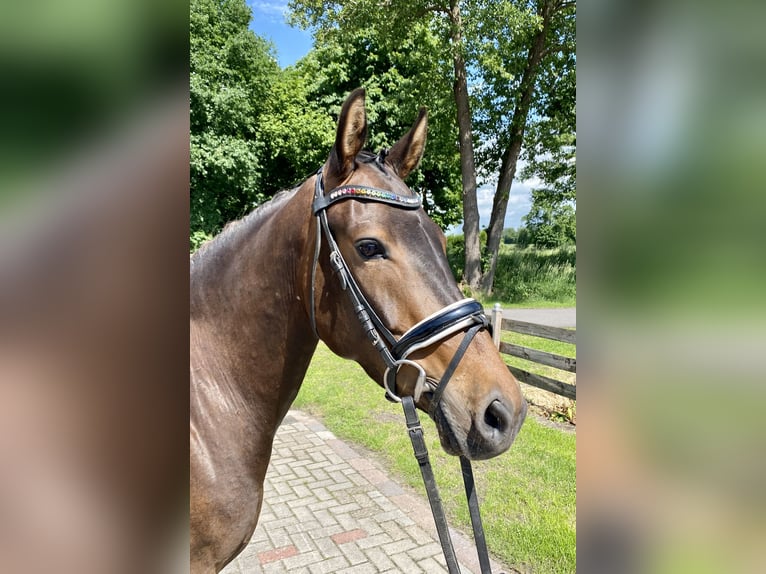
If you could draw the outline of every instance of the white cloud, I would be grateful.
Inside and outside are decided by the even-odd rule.
[[[531,190],[541,184],[540,180],[536,178],[524,181],[515,181],[512,185],[504,222],[504,228],[510,227],[519,228],[522,224],[522,217],[528,213],[531,206]],[[484,228],[489,225],[496,183],[482,184],[477,190],[477,201],[480,219],[480,227]],[[462,233],[462,222],[446,230],[448,234]]]
[[[288,3],[283,0],[248,0],[248,4],[252,10],[254,18],[263,18],[275,21],[282,22],[288,9]]]
[[[507,206],[504,227],[519,227],[521,224],[521,217],[527,214],[531,205],[531,191],[533,187],[540,183],[533,180],[526,181],[515,181],[512,185]],[[480,219],[480,226],[484,227],[488,226],[491,214],[495,188],[495,184],[485,184],[477,191]]]

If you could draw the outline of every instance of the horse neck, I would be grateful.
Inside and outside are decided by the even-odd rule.
[[[211,246],[192,260],[191,312],[193,327],[205,339],[204,345],[213,345],[216,364],[207,369],[226,374],[224,384],[245,403],[277,415],[277,425],[297,393],[317,343],[306,313],[313,242],[311,222],[311,189],[306,185],[252,214],[219,236]]]

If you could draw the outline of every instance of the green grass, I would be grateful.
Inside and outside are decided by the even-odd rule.
[[[576,307],[576,296],[567,297],[557,301],[552,301],[541,299],[527,299],[517,302],[509,302],[501,299],[495,295],[485,296],[479,293],[475,293],[471,295],[486,307],[491,309],[495,303],[499,303],[504,309],[526,309],[530,308],[543,309],[547,309]]]
[[[554,249],[540,249],[533,247],[522,248],[516,245],[508,245],[502,244],[499,251],[493,290],[493,294],[481,302],[487,305],[500,301],[504,306],[539,307],[575,306],[576,296],[576,246],[566,246]],[[462,236],[448,237],[447,256],[452,272],[458,282],[462,280],[464,261],[464,245]]]
[[[540,574],[561,574],[575,572],[575,461],[576,441],[574,435],[545,427],[529,416],[510,451],[492,460],[473,463],[489,550],[505,563]],[[294,406],[319,416],[327,427],[339,437],[349,440],[375,452],[390,472],[425,496],[420,475],[405,428],[400,405],[390,403],[383,398],[383,390],[370,380],[357,364],[337,357],[320,343]],[[433,423],[423,414],[422,420],[435,474],[451,525],[470,533],[470,522],[464,496],[459,461],[443,452]]]

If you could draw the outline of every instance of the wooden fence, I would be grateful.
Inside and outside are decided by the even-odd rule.
[[[499,304],[495,304],[490,316],[493,327],[493,340],[501,353],[525,359],[537,363],[576,374],[576,359],[501,341],[501,331],[509,331],[568,343],[575,344],[576,330],[553,327],[503,318],[502,311]],[[573,400],[576,400],[576,385],[567,383],[542,375],[535,374],[513,366],[508,366],[509,371],[521,382],[549,391]]]

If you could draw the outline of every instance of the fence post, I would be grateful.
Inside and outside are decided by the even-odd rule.
[[[495,303],[492,310],[491,315],[491,323],[493,327],[493,342],[498,350],[500,347],[501,338],[502,320],[502,311],[501,307],[499,303]]]

